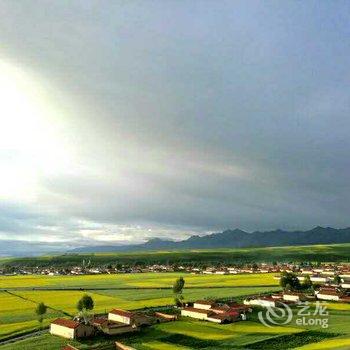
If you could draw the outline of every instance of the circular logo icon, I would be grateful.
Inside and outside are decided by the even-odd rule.
[[[284,325],[290,323],[292,319],[293,315],[293,313],[291,309],[287,304],[281,303],[281,307],[275,308],[268,306],[266,310],[258,312],[258,317],[261,323],[270,328],[274,326],[275,325]]]

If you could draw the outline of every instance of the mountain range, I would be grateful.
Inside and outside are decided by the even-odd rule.
[[[194,235],[185,240],[179,241],[164,240],[155,238],[141,244],[118,246],[109,245],[99,246],[90,246],[73,249],[71,252],[81,253],[86,252],[125,252],[155,250],[200,249],[217,248],[233,248],[256,247],[307,245],[322,244],[350,243],[350,228],[339,229],[318,226],[310,230],[304,231],[285,231],[281,230],[265,231],[256,231],[251,233],[238,229],[225,231],[204,236],[200,236]]]

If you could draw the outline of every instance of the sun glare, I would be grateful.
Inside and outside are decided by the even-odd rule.
[[[0,61],[0,94],[1,98],[0,109],[0,119],[1,123],[0,132],[0,197],[16,200],[16,197],[23,199],[23,195],[27,199],[35,199],[38,177],[57,171],[57,167],[62,167],[67,160],[64,146],[59,138],[59,124],[49,100],[40,81],[29,74],[14,66]]]

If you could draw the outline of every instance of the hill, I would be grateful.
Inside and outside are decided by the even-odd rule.
[[[285,231],[281,230],[265,231],[257,231],[249,233],[239,229],[225,231],[204,236],[192,236],[188,239],[176,242],[174,241],[158,239],[152,239],[143,244],[120,246],[107,245],[103,246],[92,246],[77,248],[71,251],[77,253],[100,252],[128,252],[137,251],[160,250],[198,249],[225,248],[265,247],[288,246],[323,244],[350,243],[350,228],[338,229],[328,227],[324,228],[319,226],[310,230],[304,231]]]

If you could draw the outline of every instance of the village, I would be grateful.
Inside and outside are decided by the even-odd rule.
[[[113,336],[140,331],[142,328],[165,322],[176,322],[179,317],[188,317],[196,319],[220,324],[224,324],[247,320],[248,313],[252,312],[252,307],[235,302],[221,303],[209,300],[196,300],[198,301],[185,303],[184,306],[178,309],[174,306],[173,313],[157,312],[152,313],[146,312],[124,310],[115,308],[109,311],[107,315],[100,315],[88,317],[77,316],[73,319],[59,318],[53,321],[50,325],[50,333],[55,336],[59,336],[68,339],[75,339],[90,338],[98,335]],[[116,341],[116,349],[125,350],[131,350],[132,348]],[[71,349],[75,349],[71,344],[62,348],[66,350]]]
[[[221,265],[212,264],[200,266],[193,264],[154,264],[138,266],[137,264],[119,264],[104,266],[100,266],[89,261],[82,260],[81,264],[77,265],[62,267],[38,267],[17,266],[5,267],[0,268],[0,275],[43,275],[50,276],[71,275],[75,276],[80,275],[112,274],[143,273],[160,273],[179,272],[195,274],[219,275],[265,273],[278,273],[283,271],[296,273],[300,275],[301,282],[306,275],[310,275],[311,281],[318,283],[329,283],[336,275],[343,279],[350,279],[350,268],[349,264],[312,264],[282,263],[274,262],[273,264],[265,263],[253,263],[243,264]]]
[[[350,303],[350,288],[348,284],[334,281],[334,275],[327,267],[323,269],[311,270],[301,270],[301,275],[296,275],[294,271],[283,271],[281,275],[275,277],[281,280],[282,292],[266,293],[246,297],[240,302],[232,300],[224,302],[219,300],[198,300],[191,302],[184,302],[180,305],[169,307],[167,312],[137,311],[132,311],[113,308],[107,314],[90,316],[82,315],[77,316],[73,319],[59,318],[53,321],[50,326],[50,334],[69,339],[76,339],[89,338],[97,336],[115,336],[130,333],[136,333],[145,328],[157,324],[167,322],[176,322],[182,318],[187,318],[219,324],[226,324],[236,322],[243,322],[249,319],[254,310],[258,310],[262,308],[282,308],[287,305],[291,307],[311,302],[329,302]],[[317,284],[310,283],[311,277],[316,273],[321,274],[328,271],[327,276],[333,276],[333,279],[316,279]],[[114,343],[117,350],[134,350],[133,348],[118,341]],[[282,279],[294,279],[297,283],[304,282],[297,287],[289,285],[283,285]],[[341,279],[350,277],[347,272],[337,275]],[[69,350],[76,349],[71,344],[63,348]]]

